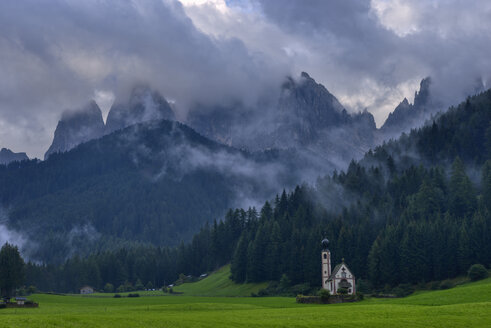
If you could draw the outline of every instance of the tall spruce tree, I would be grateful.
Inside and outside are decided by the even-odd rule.
[[[17,246],[12,245],[6,242],[2,247],[0,251],[0,289],[2,297],[10,298],[14,294],[15,288],[19,287],[23,284],[25,276],[25,263],[21,257]]]

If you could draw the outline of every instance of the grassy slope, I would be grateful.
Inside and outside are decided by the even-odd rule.
[[[184,293],[185,295],[200,296],[249,296],[253,293],[256,293],[267,286],[267,283],[251,284],[253,283],[243,284],[236,284],[229,279],[230,273],[230,265],[226,265],[206,278],[197,282],[183,284],[174,288],[175,291]]]
[[[190,327],[386,327],[489,327],[491,322],[491,278],[481,282],[469,284],[445,291],[425,292],[402,299],[368,300],[360,303],[331,305],[312,305],[296,304],[294,298],[270,298],[167,296],[156,297],[124,298],[119,299],[72,296],[35,295],[31,297],[40,303],[40,309],[0,309],[0,327]]]

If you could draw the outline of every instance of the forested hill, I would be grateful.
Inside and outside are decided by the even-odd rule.
[[[398,163],[399,171],[412,165],[438,165],[445,166],[452,163],[457,156],[463,161],[471,166],[481,166],[491,155],[491,89],[478,95],[471,97],[456,107],[452,107],[445,113],[434,119],[433,123],[411,131],[408,135],[404,134],[398,139],[387,142],[367,154],[362,162],[366,166],[377,165],[384,162],[390,166],[392,161]]]
[[[69,152],[52,154],[45,162],[33,161],[16,162],[7,166],[0,166],[0,200],[3,207],[9,210],[9,225],[29,237],[26,251],[32,258],[48,261],[62,261],[73,253],[94,249],[97,240],[114,240],[135,241],[157,245],[175,245],[182,240],[188,241],[203,224],[223,215],[229,207],[243,205],[243,199],[252,201],[271,197],[280,186],[293,184],[300,178],[290,175],[295,156],[291,156],[287,162],[279,152],[247,153],[210,141],[183,124],[163,120],[135,125],[81,145]]]
[[[328,237],[334,265],[344,258],[360,284],[358,290],[394,288],[402,283],[418,283],[445,279],[466,273],[470,265],[476,263],[491,265],[491,156],[490,148],[491,91],[487,91],[468,100],[437,118],[434,123],[386,144],[367,154],[361,162],[352,162],[346,171],[319,179],[314,187],[302,186],[289,193],[278,195],[273,203],[266,202],[259,212],[254,209],[229,211],[223,220],[204,227],[189,244],[182,244],[176,249],[143,249],[131,252],[97,254],[86,260],[69,261],[61,268],[39,270],[31,266],[30,272],[35,272],[33,283],[60,289],[76,288],[76,284],[60,286],[64,276],[69,275],[79,283],[101,284],[108,282],[118,285],[135,283],[138,279],[158,284],[175,279],[179,273],[198,275],[231,261],[232,279],[237,282],[282,281],[282,285],[302,284],[302,290],[320,287],[320,239]],[[90,275],[81,268],[92,268],[98,280],[93,283]],[[123,267],[124,276],[112,274],[110,268]],[[50,284],[42,277],[60,277],[60,283],[52,280]],[[69,272],[79,272],[75,277]]]

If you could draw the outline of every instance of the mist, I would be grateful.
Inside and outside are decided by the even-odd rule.
[[[240,103],[250,107],[275,92],[286,76],[296,76],[302,71],[308,72],[336,96],[348,111],[357,112],[367,109],[375,116],[377,126],[381,126],[388,114],[405,97],[411,101],[421,79],[430,75],[433,81],[432,92],[445,108],[481,88],[489,88],[491,72],[490,53],[491,4],[484,0],[415,1],[363,0],[330,1],[270,0],[220,0],[198,1],[193,0],[105,1],[54,0],[47,3],[31,0],[8,0],[0,2],[0,146],[17,151],[26,151],[30,157],[40,157],[48,147],[56,124],[64,109],[80,107],[94,97],[106,114],[112,100],[125,98],[136,83],[149,85],[175,104],[177,120],[184,121],[190,108],[200,103],[202,108]]]

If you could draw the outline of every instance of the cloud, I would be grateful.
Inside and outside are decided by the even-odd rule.
[[[0,2],[0,123],[7,128],[0,132],[0,143],[16,150],[24,149],[31,155],[40,155],[47,147],[61,112],[67,108],[79,107],[101,89],[106,93],[112,92],[116,97],[128,94],[129,89],[136,83],[146,83],[157,89],[165,96],[175,100],[184,111],[191,103],[225,102],[238,99],[246,102],[267,91],[268,86],[276,85],[285,71],[269,59],[263,58],[261,54],[250,53],[241,40],[232,38],[215,39],[199,31],[186,15],[180,2],[168,0],[128,1],[95,1],[55,0],[48,2],[29,0],[16,1],[8,0]]]
[[[197,102],[210,105],[240,101],[250,104],[276,90],[285,75],[306,71],[323,84],[352,112],[368,107],[380,126],[388,114],[404,96],[411,100],[421,78],[432,75],[435,94],[447,105],[457,102],[481,85],[490,87],[491,63],[488,59],[491,52],[491,2],[484,0],[307,0],[169,0],[97,1],[53,0],[46,2],[31,0],[6,0],[0,2],[0,144],[38,157],[47,149],[60,114],[65,108],[78,108],[93,96],[102,102],[129,94],[129,89],[136,83],[147,83],[177,104],[178,118],[183,119],[189,106]]]
[[[8,228],[6,224],[8,220],[7,211],[2,207],[0,207],[0,248],[7,242],[14,245],[18,246],[22,253],[24,247],[26,243],[26,237],[21,234],[15,231]]]

